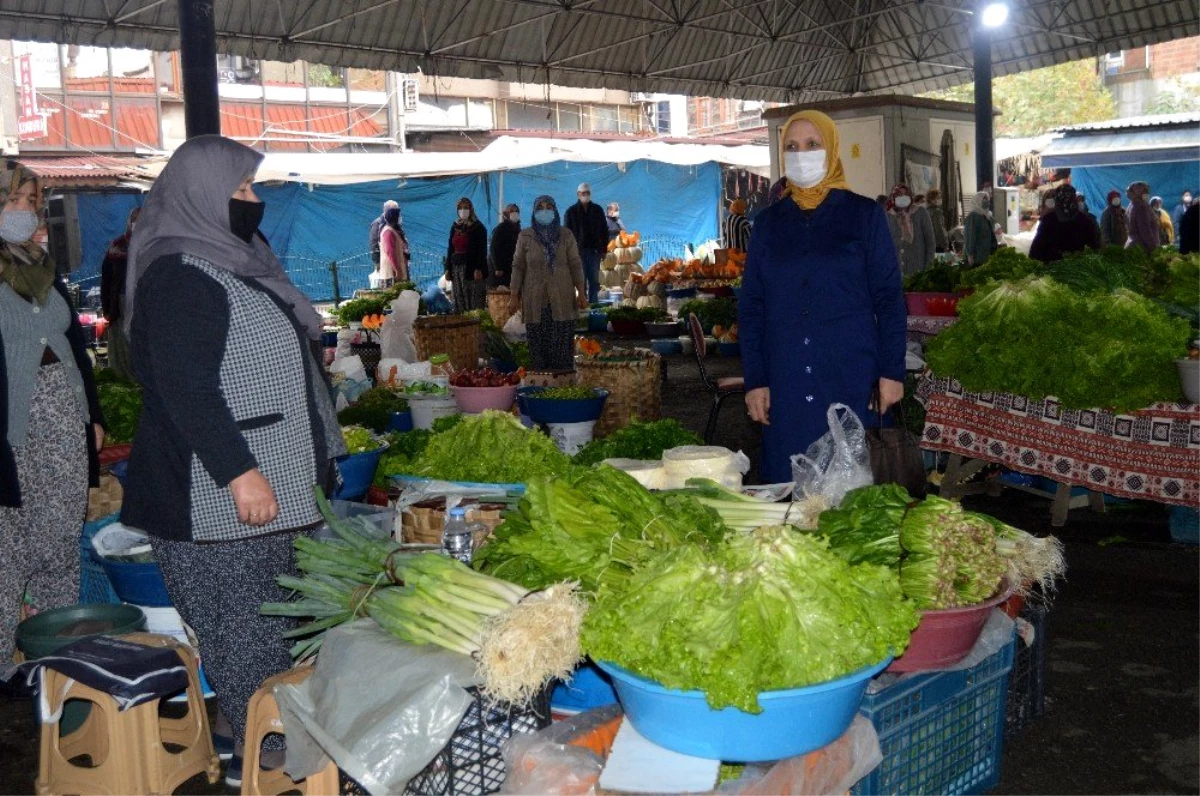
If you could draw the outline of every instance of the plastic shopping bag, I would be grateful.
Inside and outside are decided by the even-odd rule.
[[[830,508],[839,505],[845,494],[853,489],[874,483],[865,429],[857,415],[846,404],[834,403],[827,410],[828,432],[813,443],[804,454],[797,454],[791,458],[795,500],[814,499],[823,500]]]

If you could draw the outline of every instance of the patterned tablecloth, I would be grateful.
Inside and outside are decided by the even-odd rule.
[[[967,393],[956,380],[926,375],[918,383],[917,396],[927,409],[922,447],[999,463],[1016,471],[1047,476],[1057,482],[1083,486],[1112,495],[1195,507],[1200,501],[1200,405],[1159,403],[1131,414],[1117,414],[1099,409],[1065,410],[1054,399],[1034,400],[1006,393]]]
[[[958,320],[957,316],[922,316],[910,315],[907,319],[907,339],[923,343],[935,336]]]

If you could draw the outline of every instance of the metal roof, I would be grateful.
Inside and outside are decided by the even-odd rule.
[[[304,60],[342,66],[523,82],[800,102],[882,92],[917,93],[971,80],[972,0],[215,0],[218,47],[227,53],[280,61]],[[993,47],[994,71],[1001,75],[1197,34],[1200,14],[1196,0],[1009,0],[1012,10]],[[0,38],[167,50],[178,47],[177,3],[170,0],[5,0],[0,8]]]
[[[1191,125],[1200,127],[1200,112],[1185,112],[1181,113],[1147,116],[1129,117],[1107,121],[1081,124],[1056,128],[1056,132],[1063,132],[1069,134],[1096,131],[1125,130],[1129,129]]]

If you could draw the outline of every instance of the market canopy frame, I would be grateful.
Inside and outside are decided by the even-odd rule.
[[[534,83],[801,103],[863,93],[917,93],[971,81],[974,0],[215,0],[215,22],[218,51],[258,59],[284,61],[302,60],[337,66]],[[994,33],[994,75],[1008,74],[1198,34],[1200,11],[1195,0],[1010,0],[1009,21]],[[165,51],[180,47],[177,0],[6,0],[0,8],[0,38]]]

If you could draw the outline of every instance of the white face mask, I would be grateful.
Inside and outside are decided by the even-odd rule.
[[[465,220],[470,217],[470,211],[466,209],[458,209],[458,215],[459,219]]]
[[[784,169],[786,178],[790,181],[803,188],[813,187],[821,182],[826,175],[826,151],[822,149],[797,152],[784,152]]]
[[[1120,207],[1122,203],[1119,197],[1115,197],[1110,201],[1111,206],[1116,207]]]
[[[1188,205],[1192,202],[1192,195],[1184,195],[1182,198],[1182,202],[1184,205]]]
[[[517,223],[520,219],[520,215],[518,211],[514,211],[507,214],[507,220],[511,222]]]
[[[1054,210],[1056,206],[1056,202],[1053,198],[1045,199],[1044,205],[1047,210]]]
[[[905,209],[909,207],[911,203],[911,198],[907,196],[901,195],[894,200],[894,205],[900,209]]]
[[[10,243],[19,244],[30,240],[38,228],[39,220],[35,212],[27,210],[4,210],[0,215],[0,238]]]
[[[614,219],[618,219],[620,215],[619,211],[613,211],[609,213],[610,217]]]

